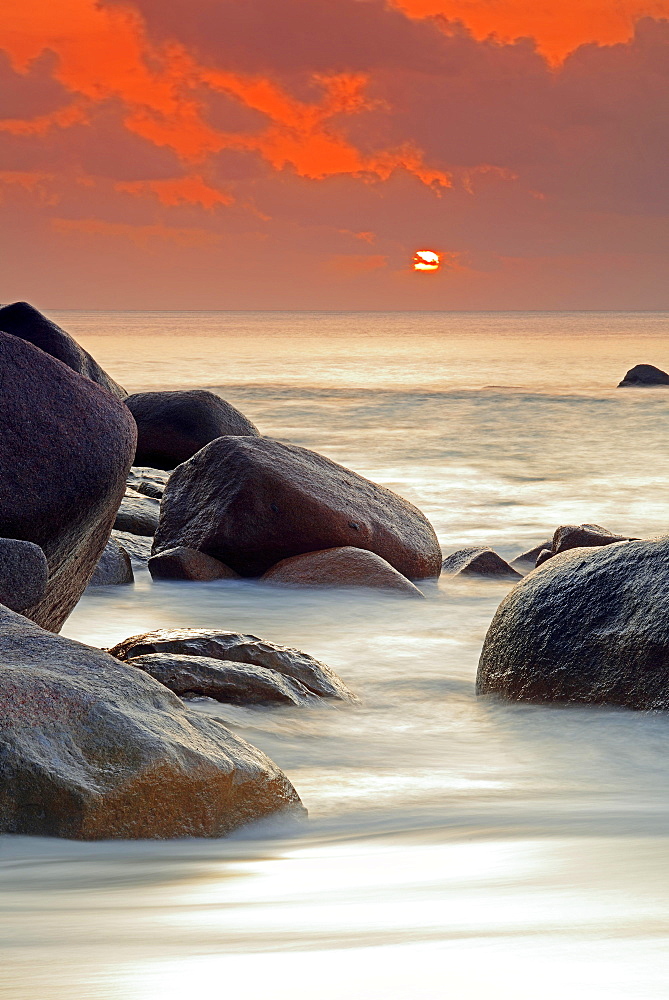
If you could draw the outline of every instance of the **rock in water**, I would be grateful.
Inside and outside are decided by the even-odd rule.
[[[115,538],[110,538],[103,552],[89,583],[89,587],[130,584],[134,582],[134,575],[130,556],[120,543]]]
[[[218,720],[187,710],[174,694],[143,672],[120,662],[106,653],[47,632],[18,615],[0,607],[0,833],[54,836],[88,840],[122,838],[218,837],[250,821],[291,808],[300,810],[299,797],[283,773],[262,753],[226,729]]]
[[[500,578],[520,579],[521,575],[492,549],[485,547],[468,547],[452,553],[443,560],[442,573],[449,576],[472,576]]]
[[[152,538],[148,536],[143,536],[137,535],[127,532],[113,530],[111,537],[119,543],[129,556],[133,565],[137,568],[146,569],[151,553]]]
[[[261,578],[263,582],[277,585],[311,587],[365,587],[396,592],[414,598],[425,599],[420,590],[382,558],[367,550],[348,546],[307,553],[282,560],[266,572]]]
[[[637,709],[669,709],[669,541],[668,537],[657,540],[632,541],[603,547],[574,549],[557,555],[514,587],[502,602],[487,633],[479,665],[476,690],[481,694],[493,693],[509,699],[539,702],[575,702],[608,704]]]
[[[291,677],[260,666],[193,655],[180,655],[165,653],[153,653],[126,660],[128,665],[145,671],[176,694],[181,695],[193,694],[211,698],[223,703],[242,705],[259,705],[280,704],[302,705],[314,699],[315,695],[300,682]]]
[[[551,551],[552,547],[552,539],[546,539],[545,541],[522,553],[512,559],[509,563],[510,566],[522,575],[524,575],[532,570],[536,566],[539,555],[545,550]]]
[[[154,543],[154,553],[183,545],[203,551],[231,567],[242,576],[259,576],[282,559],[301,554],[345,545],[373,551],[410,580],[439,577],[442,555],[432,526],[420,511],[401,497],[312,451],[266,438],[228,437],[217,438],[172,473],[163,498],[160,520]]]
[[[161,500],[169,476],[169,472],[148,467],[132,467],[126,481],[128,486],[138,493]]]
[[[38,603],[45,595],[48,582],[48,566],[46,558],[41,548],[32,542],[10,538],[0,538],[0,603],[14,611],[22,611]]]
[[[238,579],[238,574],[214,558],[196,550],[182,546],[166,550],[148,559],[148,567],[153,579],[200,581],[204,582],[219,579]]]
[[[219,630],[195,629],[166,629],[129,637],[109,650],[110,655],[126,660],[154,653],[164,653],[205,657],[259,666],[297,680],[314,694],[324,697],[351,699],[351,693],[343,682],[329,667],[305,653],[264,640],[254,636]]]
[[[204,390],[138,392],[128,397],[126,402],[137,423],[138,439],[135,464],[170,470],[190,458],[205,445],[219,437],[228,435],[259,436],[259,430],[241,412],[214,393]]]
[[[120,399],[125,399],[127,394],[70,335],[26,302],[18,302],[0,308],[0,330],[30,343],[60,361],[79,374],[105,388]]]
[[[113,529],[137,535],[148,536],[153,536],[158,526],[160,503],[158,499],[141,494],[130,488],[126,487],[124,496],[116,515]]]
[[[623,379],[618,385],[618,387],[650,387],[660,385],[669,385],[669,374],[652,365],[641,364],[634,367],[628,371]]]
[[[580,525],[566,525],[558,527],[554,534],[551,547],[554,554],[573,548],[582,547],[594,547],[612,544],[616,542],[630,540],[629,536],[614,534],[607,529],[595,524],[584,524]]]
[[[100,386],[78,374],[37,347],[9,334],[0,333],[0,417],[3,431],[0,442],[0,536],[35,542],[44,552],[50,569],[46,595],[23,612],[41,626],[57,631],[72,610],[86,586],[105,547],[125,486],[125,478],[134,452],[136,427],[125,405]]]

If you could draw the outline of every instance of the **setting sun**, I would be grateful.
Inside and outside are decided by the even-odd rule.
[[[434,271],[439,269],[441,261],[439,254],[433,251],[425,250],[415,252],[413,259],[413,269],[419,271]]]

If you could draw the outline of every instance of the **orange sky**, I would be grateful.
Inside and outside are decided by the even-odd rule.
[[[20,5],[4,0],[0,32],[0,213],[13,245],[4,298],[27,298],[49,307],[105,307],[125,301],[130,308],[660,308],[666,301],[667,228],[666,131],[669,85],[669,0],[586,0],[545,5],[527,0],[196,0],[61,0],[23,0]],[[438,274],[412,274],[410,260],[418,246],[443,252],[445,265]]]

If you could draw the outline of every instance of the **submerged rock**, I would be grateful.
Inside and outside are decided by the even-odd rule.
[[[208,697],[224,703],[240,705],[255,705],[283,704],[302,705],[314,699],[315,694],[299,681],[287,675],[260,666],[194,655],[181,655],[166,653],[154,653],[131,658],[126,661],[128,665],[145,671],[176,694],[182,696],[192,694]]]
[[[485,638],[477,675],[477,691],[481,694],[496,694],[508,699],[541,702],[577,702],[614,705],[637,709],[669,709],[669,536],[658,540],[633,541],[603,547],[573,549],[554,556],[549,562],[523,580],[503,599]]]
[[[48,633],[13,612],[0,607],[0,832],[90,840],[120,838],[219,837],[250,821],[288,809],[301,809],[297,793],[283,773],[262,753],[231,732],[217,720],[187,709],[175,695],[148,675],[97,649]]]
[[[132,534],[152,537],[155,533],[158,525],[160,506],[160,500],[141,494],[130,488],[126,488],[124,496],[116,515],[114,526],[115,530],[124,531]]]
[[[92,587],[129,584],[134,582],[134,575],[130,556],[120,543],[114,538],[109,539],[88,586]]]
[[[128,409],[115,396],[27,341],[0,332],[0,483],[0,536],[33,542],[43,550],[50,568],[45,595],[24,611],[27,617],[56,632],[79,600],[104,550],[125,486],[125,480],[135,446],[135,427]]]
[[[219,630],[197,629],[165,629],[131,637],[119,643],[109,650],[110,655],[126,660],[153,653],[164,653],[196,656],[256,665],[297,680],[312,693],[320,696],[347,699],[352,697],[351,693],[343,682],[329,667],[305,653],[264,640],[254,636]]]
[[[349,545],[375,552],[411,581],[440,575],[441,553],[432,525],[420,511],[401,497],[312,451],[266,438],[220,437],[177,468],[170,477],[164,496],[154,546],[155,553],[182,545],[208,553],[244,576],[259,576],[283,559],[303,553]]]
[[[261,578],[263,582],[286,586],[319,587],[364,587],[394,591],[410,597],[425,599],[420,590],[383,559],[370,551],[349,546],[311,552],[284,559],[269,569]]]
[[[125,399],[127,394],[70,335],[26,302],[19,302],[0,307],[0,330],[32,344],[52,357],[60,361],[79,374],[108,390],[119,399]]]
[[[669,374],[652,365],[640,364],[635,366],[627,372],[623,379],[618,385],[618,387],[650,387],[660,385],[669,385]]]
[[[190,458],[212,440],[227,435],[259,436],[259,430],[241,412],[214,393],[204,390],[185,390],[136,393],[128,397],[126,402],[136,421],[138,429],[137,451],[135,464],[170,470]]]
[[[239,579],[238,574],[218,560],[199,551],[182,546],[166,550],[148,559],[148,567],[153,579],[198,581],[203,582],[219,579]]]
[[[45,554],[39,546],[31,542],[12,538],[0,538],[0,603],[14,611],[22,611],[39,603],[45,595],[48,582],[48,565]]]
[[[491,548],[478,546],[464,548],[453,553],[443,559],[442,574],[452,577],[457,576],[477,576],[503,578],[520,579],[521,575]]]

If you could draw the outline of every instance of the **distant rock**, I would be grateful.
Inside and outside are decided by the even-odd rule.
[[[349,546],[311,552],[287,558],[274,565],[261,578],[262,582],[286,586],[315,587],[364,587],[394,591],[413,598],[425,599],[420,590],[383,559],[370,551]]]
[[[30,343],[66,365],[72,370],[103,387],[120,399],[125,399],[127,394],[70,335],[28,303],[18,302],[0,308],[0,330]]]
[[[134,582],[134,575],[130,556],[116,539],[110,538],[104,550],[88,586],[93,587],[130,584]]]
[[[135,568],[147,569],[148,560],[151,555],[152,538],[149,536],[142,536],[123,531],[113,530],[111,537],[117,541],[130,557],[131,561]]]
[[[49,569],[46,593],[33,605],[23,610],[27,617],[56,632],[79,600],[104,550],[125,486],[125,479],[135,447],[135,425],[126,407],[118,398],[26,340],[0,332],[0,484],[0,536],[33,542],[44,551]]]
[[[196,695],[208,697],[224,703],[240,705],[265,705],[278,704],[303,705],[315,699],[314,693],[294,678],[260,666],[193,655],[179,655],[167,653],[154,653],[128,659],[127,664],[149,673],[152,677],[178,695]]]
[[[154,536],[158,525],[160,505],[160,501],[154,498],[139,493],[132,489],[127,487],[114,522],[114,528],[119,531],[124,531],[135,535]]]
[[[264,640],[255,636],[217,630],[199,629],[164,629],[128,638],[109,650],[110,654],[122,660],[127,660],[154,653],[189,655],[256,665],[297,680],[314,694],[324,697],[347,699],[352,695],[343,682],[329,667],[305,653]]]
[[[554,554],[551,549],[542,549],[538,555],[536,561],[535,567],[538,567],[542,565],[547,561],[552,558]]]
[[[494,578],[521,579],[521,575],[491,548],[478,546],[462,548],[443,559],[442,573],[447,576],[472,576]]]
[[[169,476],[169,472],[148,467],[132,467],[126,481],[128,486],[136,492],[160,500],[161,499]]]
[[[135,464],[170,470],[190,458],[213,439],[228,435],[259,436],[259,430],[241,412],[214,393],[204,390],[185,390],[136,393],[128,397],[126,402],[137,423],[138,439]]]
[[[12,538],[0,538],[0,603],[10,609],[19,612],[38,604],[46,594],[48,579],[48,565],[45,554],[39,546],[31,542]]]
[[[669,385],[669,374],[652,365],[641,364],[635,366],[627,372],[624,378],[618,385],[618,387],[649,387],[661,385]]]
[[[629,541],[631,537],[612,533],[607,529],[595,524],[583,524],[579,525],[566,525],[558,527],[553,537],[552,550],[554,554],[576,547],[594,547],[611,544],[621,541]]]
[[[538,557],[542,551],[547,550],[551,553],[552,547],[552,539],[546,539],[545,541],[522,553],[510,560],[509,565],[518,572],[523,575],[535,568]]]
[[[587,549],[579,548],[562,552],[520,582],[502,601],[485,638],[476,682],[478,694],[495,694],[511,700],[542,702],[575,702],[622,706],[635,709],[669,709],[669,537]]]
[[[187,709],[173,693],[149,676],[101,651],[49,633],[5,608],[0,610],[0,833],[57,836],[80,840],[203,837],[219,837],[253,820],[287,810],[302,811],[297,793],[283,773],[262,753],[231,732],[218,720]]]
[[[439,576],[442,555],[432,526],[420,511],[401,497],[312,451],[266,438],[227,436],[213,441],[172,473],[164,495],[154,546],[155,553],[181,545],[204,551],[244,576],[260,576],[281,560],[304,553],[350,545],[377,553],[410,581]]]
[[[160,552],[148,560],[148,569],[154,579],[173,580],[184,580],[205,582],[220,579],[239,579],[238,574],[216,559],[201,552],[182,546]]]

